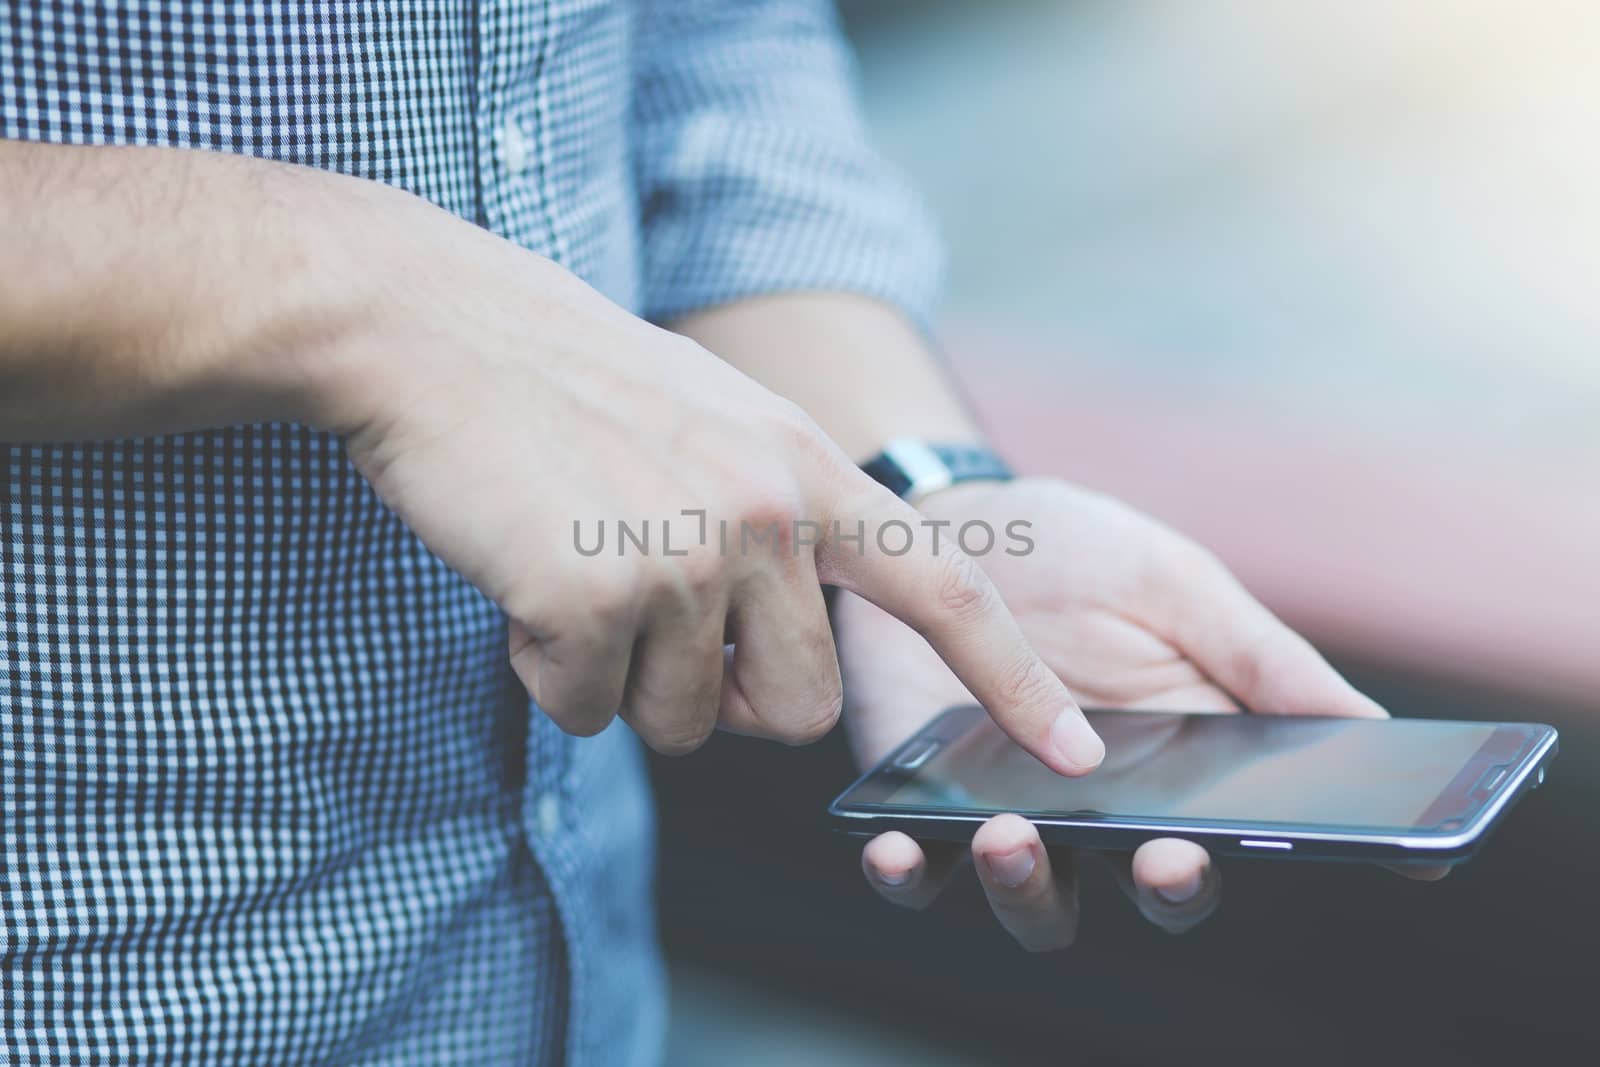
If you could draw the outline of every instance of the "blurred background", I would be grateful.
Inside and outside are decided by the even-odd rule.
[[[1147,926],[1092,864],[1084,873],[1083,933],[1071,953],[1031,958],[1008,943],[969,877],[921,916],[880,904],[859,876],[856,846],[827,832],[823,806],[854,774],[840,737],[803,753],[721,737],[695,756],[655,766],[662,816],[661,920],[674,977],[674,1064],[920,1064],[1257,1062],[1600,1063],[1600,915],[1600,6],[1588,2],[1171,0],[858,1],[844,4],[870,121],[884,150],[918,181],[942,223],[951,251],[945,332],[952,360],[1000,441],[1026,470],[1064,475],[1123,497],[1198,537],[1380,701],[1401,715],[1548,720],[1564,734],[1549,786],[1523,803],[1482,856],[1438,885],[1416,885],[1372,869],[1224,861],[1225,905],[1212,922],[1178,939]]]

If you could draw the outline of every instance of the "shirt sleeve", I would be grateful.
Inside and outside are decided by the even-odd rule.
[[[828,0],[649,0],[635,29],[634,164],[642,213],[644,314],[655,322],[748,296],[795,290],[842,290],[884,299],[927,327],[943,267],[938,239],[921,202],[908,183],[869,144],[853,94],[854,74],[851,56]]]

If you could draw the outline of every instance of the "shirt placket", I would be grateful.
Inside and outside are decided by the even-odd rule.
[[[535,5],[522,0],[480,0],[477,11],[478,50],[476,100],[478,222],[502,236],[517,232],[524,203],[531,199],[543,214],[544,190],[537,187],[540,163],[551,124],[542,120],[551,16],[550,0]],[[591,1044],[585,1028],[588,968],[586,960],[584,894],[577,882],[580,867],[577,838],[572,827],[572,740],[531,703],[526,773],[521,809],[522,829],[552,897],[564,945],[567,981],[566,1062],[573,1067],[584,1065]],[[556,255],[554,227],[549,225],[550,254]]]
[[[548,199],[545,178],[550,149],[549,138],[559,132],[559,122],[549,120],[548,61],[552,40],[553,0],[537,4],[507,0],[484,0],[479,7],[479,62],[476,124],[479,152],[477,163],[480,224],[504,236],[511,236],[562,263],[568,260]]]
[[[478,222],[496,233],[506,234],[512,225],[507,195],[512,183],[527,180],[539,153],[535,140],[538,131],[529,128],[528,102],[533,98],[529,86],[519,84],[518,75],[527,70],[527,47],[542,48],[540,29],[546,21],[541,4],[539,13],[512,0],[480,0],[477,9],[476,131],[479,157],[475,160],[479,201]]]

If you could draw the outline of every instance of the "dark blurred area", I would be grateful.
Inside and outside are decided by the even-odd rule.
[[[829,834],[822,809],[854,773],[841,737],[803,753],[721,735],[702,752],[677,763],[655,762],[661,809],[661,913],[665,946],[694,998],[703,973],[718,975],[710,990],[762,990],[773,1014],[764,1027],[737,998],[719,998],[675,1022],[709,1030],[675,1036],[675,1063],[929,1063],[913,1047],[875,1049],[873,1035],[829,1043],[827,1030],[865,1020],[910,1035],[954,1064],[1105,1064],[1592,1063],[1600,1047],[1600,1021],[1593,1010],[1600,937],[1594,906],[1600,870],[1593,817],[1600,804],[1595,706],[1555,706],[1356,667],[1349,673],[1381,702],[1410,714],[1491,719],[1511,716],[1550,720],[1563,732],[1563,750],[1545,786],[1524,801],[1476,858],[1437,884],[1414,883],[1382,870],[1345,865],[1219,860],[1225,894],[1220,912],[1191,933],[1172,938],[1144,921],[1092,858],[1080,863],[1083,917],[1078,943],[1066,953],[1036,957],[1018,950],[995,923],[970,872],[925,913],[906,913],[877,899],[859,873],[859,843]]]
[[[1600,918],[1600,361],[1600,147],[1592,123],[1600,92],[1600,9],[1578,4],[1252,2],[847,3],[870,121],[886,151],[922,184],[950,239],[950,358],[1001,441],[1023,465],[1113,491],[1199,538],[1396,715],[1549,721],[1562,731],[1562,750],[1546,786],[1523,803],[1478,858],[1432,886],[1363,867],[1224,861],[1224,906],[1210,922],[1178,939],[1145,924],[1094,861],[1085,861],[1080,943],[1057,957],[1025,956],[996,927],[970,875],[923,915],[881,904],[859,875],[857,844],[829,834],[823,807],[855,774],[841,737],[801,752],[721,736],[692,758],[654,764],[661,809],[660,919],[676,979],[674,1063],[800,1063],[1599,1063]]]

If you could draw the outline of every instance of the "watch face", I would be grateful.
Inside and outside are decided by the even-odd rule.
[[[1005,480],[1012,477],[1011,471],[999,456],[987,448],[972,445],[956,446],[931,445],[917,440],[899,439],[890,442],[881,454],[862,467],[867,474],[903,498],[912,499],[964,481],[979,480]]]
[[[899,469],[908,486],[898,494],[904,497],[913,497],[945,488],[952,484],[952,471],[942,457],[931,447],[919,441],[898,440],[890,443],[884,452]]]

